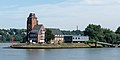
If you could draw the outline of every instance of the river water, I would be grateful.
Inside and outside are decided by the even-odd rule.
[[[20,49],[4,48],[5,47],[6,47],[10,45],[9,43],[0,43],[0,60],[120,60],[120,48],[85,48],[69,49]]]

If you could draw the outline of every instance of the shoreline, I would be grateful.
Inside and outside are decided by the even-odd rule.
[[[9,46],[12,48],[19,49],[69,49],[82,48],[92,48],[90,47],[13,47]]]
[[[69,44],[66,43],[58,45],[57,43],[57,45],[51,44],[40,45],[38,44],[28,44],[30,45],[26,44],[20,44],[22,43],[18,44],[15,44],[10,46],[10,48],[19,49],[69,49],[82,48],[102,48],[102,46],[96,46],[98,47],[92,46],[90,46],[86,44],[80,43],[82,44],[78,43],[67,43]]]

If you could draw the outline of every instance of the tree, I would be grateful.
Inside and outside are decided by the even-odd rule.
[[[116,34],[114,33],[108,33],[105,35],[105,39],[107,43],[111,43],[112,44],[116,42]]]
[[[120,37],[119,37],[120,35],[119,35],[118,35],[109,29],[103,28],[102,29],[100,25],[97,25],[89,24],[86,29],[85,28],[84,34],[90,37],[90,40],[92,40],[104,42],[111,43],[112,44],[117,42],[120,41],[119,39],[120,39]]]
[[[87,27],[87,29],[86,27],[84,33],[85,35],[90,37],[90,39],[93,39],[97,41],[99,40],[98,36],[100,35],[102,31],[101,32],[101,27],[102,26],[98,25],[89,24]]]
[[[84,33],[82,31],[78,30],[74,30],[70,32],[73,34],[78,35],[84,35]]]
[[[22,35],[14,35],[14,41],[20,41],[24,38],[20,36]]]
[[[11,40],[11,36],[14,36],[15,40],[14,38],[14,41],[19,41],[23,39],[23,37],[27,36],[26,35],[25,31],[26,33],[26,29],[15,29],[11,28],[9,29],[0,29],[0,37],[1,35],[0,39],[1,41],[6,42],[10,42]]]
[[[48,29],[46,29],[45,38],[45,40],[48,44],[49,41],[54,39],[55,37],[52,33],[52,31]]]
[[[116,34],[116,42],[117,44],[120,43],[120,34]]]
[[[11,36],[7,35],[6,37],[6,41],[9,42],[11,41]]]
[[[120,27],[118,27],[116,31],[115,32],[115,33],[120,34]]]

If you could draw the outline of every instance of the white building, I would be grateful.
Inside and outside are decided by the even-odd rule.
[[[89,37],[87,36],[75,35],[64,35],[64,42],[67,43],[73,43],[84,42],[89,40]]]
[[[72,42],[82,42],[90,40],[89,39],[89,37],[87,36],[75,35],[73,35],[72,38]]]

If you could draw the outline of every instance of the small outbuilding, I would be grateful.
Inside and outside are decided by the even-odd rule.
[[[75,35],[64,35],[64,42],[67,43],[73,43],[84,42],[89,40],[89,37],[87,36]]]

